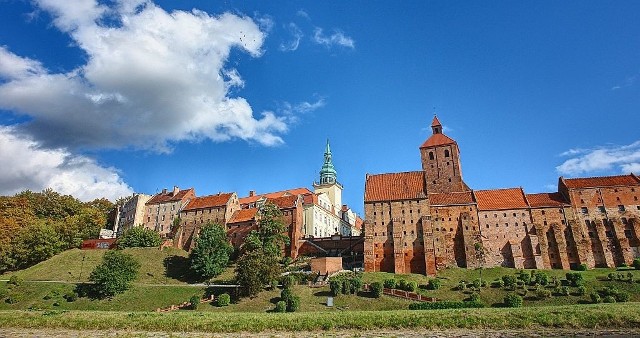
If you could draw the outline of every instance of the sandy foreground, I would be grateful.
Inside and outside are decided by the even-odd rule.
[[[168,338],[213,337],[247,338],[254,337],[260,338],[275,337],[288,337],[292,338],[309,337],[333,337],[337,338],[350,337],[361,337],[365,338],[382,337],[433,337],[437,338],[444,337],[490,337],[494,338],[507,337],[640,337],[640,329],[606,330],[578,330],[556,329],[529,331],[507,330],[445,330],[441,331],[433,330],[386,330],[358,331],[350,330],[306,332],[273,332],[251,333],[214,333],[192,332],[147,332],[116,330],[98,331],[90,330],[86,331],[41,329],[5,328],[0,328],[0,338],[51,337],[55,338],[70,337],[96,337],[100,338],[113,337],[164,337]]]

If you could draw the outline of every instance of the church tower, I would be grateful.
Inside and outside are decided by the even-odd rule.
[[[324,154],[324,162],[320,171],[320,181],[313,184],[315,194],[324,193],[326,192],[333,206],[339,210],[342,206],[342,202],[341,198],[343,186],[337,181],[337,173],[332,162],[332,155],[330,147],[329,140],[327,140],[326,148]]]
[[[434,117],[431,125],[432,131],[432,135],[420,146],[422,168],[425,173],[426,184],[428,193],[439,193],[460,192],[471,191],[462,180],[459,152],[457,142],[442,133],[442,126],[436,115]]]

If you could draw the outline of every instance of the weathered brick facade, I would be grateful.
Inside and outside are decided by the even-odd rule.
[[[228,223],[235,211],[240,210],[240,206],[236,193],[217,193],[219,194],[194,198],[189,203],[180,213],[180,227],[176,229],[174,237],[174,245],[185,250],[190,250],[195,243],[195,239],[201,227],[208,222],[223,225]]]
[[[367,175],[365,186],[365,270],[401,273],[419,273],[433,275],[437,270],[448,266],[477,267],[505,266],[519,268],[552,268],[567,269],[582,264],[592,267],[609,267],[631,263],[634,257],[640,257],[640,179],[634,175],[570,179],[560,178],[557,193],[525,194],[522,188],[471,191],[462,178],[458,144],[442,133],[440,122],[435,117],[432,124],[433,135],[420,147],[422,171],[373,175]]]
[[[163,237],[170,236],[174,220],[179,217],[182,210],[191,200],[195,198],[195,192],[193,188],[182,190],[175,186],[172,191],[163,190],[162,192],[155,195],[146,202],[143,219],[145,228],[157,231]]]

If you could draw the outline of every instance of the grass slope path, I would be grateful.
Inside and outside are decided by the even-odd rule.
[[[640,327],[640,304],[634,303],[550,307],[537,307],[512,309],[496,308],[453,310],[411,311],[406,310],[293,313],[280,314],[272,313],[234,313],[228,316],[212,313],[175,312],[169,313],[137,312],[77,311],[0,311],[0,327],[68,329],[73,330],[118,330],[184,332],[209,332],[213,333],[283,331],[283,332],[341,330],[422,329],[446,330],[453,329],[512,330],[536,330],[548,328],[563,329],[636,329]]]

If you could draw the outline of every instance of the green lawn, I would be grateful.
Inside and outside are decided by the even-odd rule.
[[[0,327],[45,328],[60,328],[78,330],[129,330],[181,332],[240,332],[346,330],[403,329],[419,328],[424,329],[524,329],[532,331],[547,328],[565,328],[574,329],[587,328],[610,329],[638,328],[640,324],[640,305],[628,302],[627,304],[606,304],[575,306],[519,308],[515,309],[495,308],[450,310],[412,311],[406,310],[384,311],[324,311],[285,313],[236,313],[229,315],[188,311],[179,311],[168,313],[140,312],[74,311],[0,311]]]

